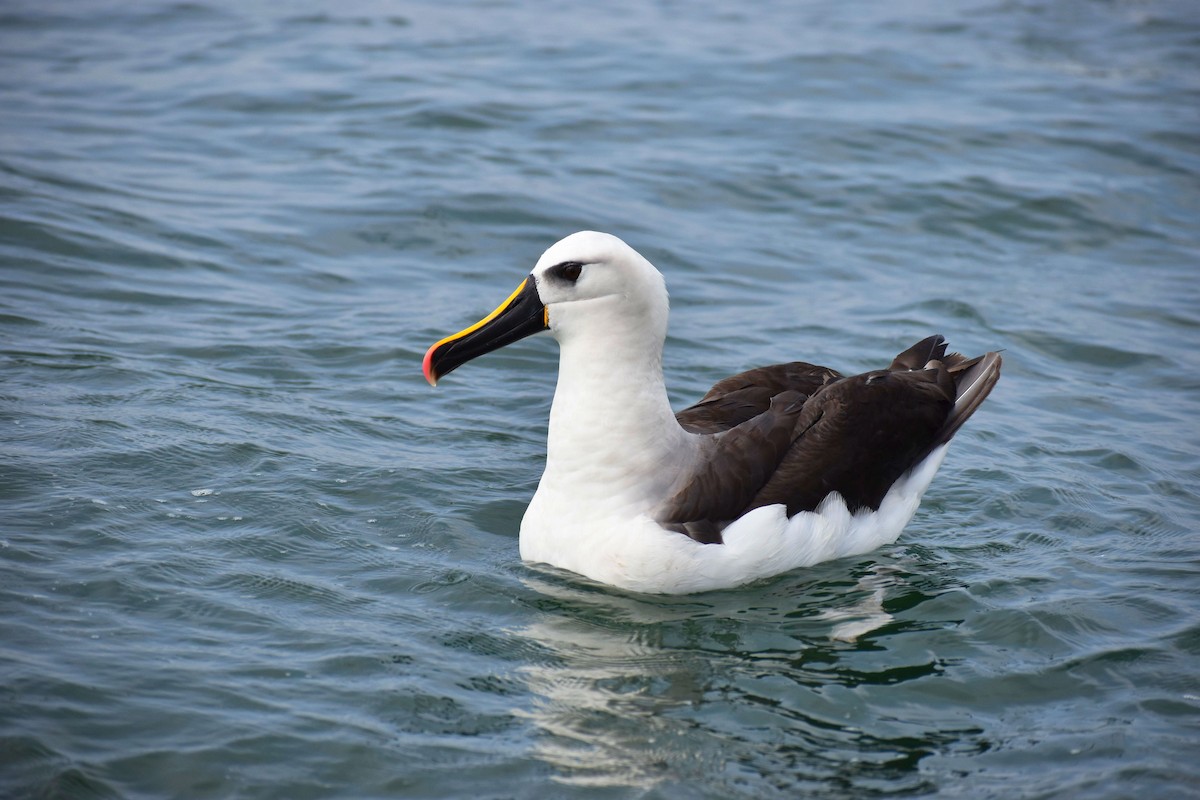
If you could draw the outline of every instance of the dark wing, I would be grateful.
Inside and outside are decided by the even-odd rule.
[[[746,510],[776,503],[786,504],[789,516],[801,511],[814,510],[827,495],[838,491],[851,511],[863,508],[877,509],[892,485],[929,452],[954,405],[954,381],[944,366],[916,371],[878,371],[855,376],[832,385],[809,400],[805,413],[814,418],[793,442],[792,447]]]
[[[957,354],[946,354],[942,337],[930,337],[896,357],[890,368],[841,379],[828,379],[801,402],[801,390],[792,390],[769,401],[764,411],[707,441],[707,460],[659,510],[659,522],[703,542],[719,542],[722,527],[753,508],[782,503],[790,514],[815,509],[830,492],[839,492],[851,510],[877,508],[893,484],[935,447],[947,441],[987,396],[999,376],[1000,358],[994,353],[968,360]],[[736,387],[723,398],[746,390]]]
[[[757,368],[721,380],[696,404],[677,413],[676,418],[682,427],[692,433],[711,434],[729,430],[767,411],[774,396],[784,392],[795,391],[806,397],[810,396],[824,385],[842,376],[834,370],[802,362],[791,363]]]
[[[793,446],[796,428],[809,398],[797,391],[787,391],[774,396],[766,410],[734,428],[702,441],[703,466],[687,478],[686,483],[666,501],[657,518],[663,526],[685,534],[703,543],[721,543],[721,529],[748,509]]]

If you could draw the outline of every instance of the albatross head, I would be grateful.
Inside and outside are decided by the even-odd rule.
[[[605,233],[585,231],[569,235],[546,250],[526,279],[500,306],[479,322],[432,345],[426,353],[423,364],[424,375],[431,384],[465,362],[537,332],[548,330],[565,346],[579,340],[617,347],[627,343],[660,349],[666,334],[668,298],[663,277],[652,264],[620,239]]]

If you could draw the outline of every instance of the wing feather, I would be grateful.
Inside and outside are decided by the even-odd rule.
[[[947,441],[984,400],[998,379],[1002,359],[993,352],[970,360],[947,350],[942,336],[931,336],[898,355],[887,369],[844,378],[834,370],[800,362],[753,369],[720,381],[699,403],[676,414],[681,426],[694,433],[705,434],[703,463],[684,480],[657,512],[660,523],[704,543],[720,542],[722,528],[752,509],[776,503],[786,505],[788,515],[815,509],[830,493],[838,492],[851,510],[877,509],[893,484],[939,445]]]

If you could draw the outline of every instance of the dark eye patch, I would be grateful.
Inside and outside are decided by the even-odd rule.
[[[574,284],[579,278],[582,272],[583,266],[580,262],[568,261],[552,266],[548,272],[555,277]]]

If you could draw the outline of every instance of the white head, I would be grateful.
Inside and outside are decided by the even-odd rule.
[[[545,251],[532,271],[539,297],[547,309],[549,326],[555,337],[564,342],[578,332],[589,331],[586,335],[597,336],[596,331],[605,331],[605,339],[621,332],[660,342],[665,338],[669,304],[664,278],[652,264],[618,237],[606,233],[583,231],[564,238]]]
[[[563,347],[613,355],[661,357],[661,348],[666,335],[669,300],[662,275],[643,257],[614,235],[585,231],[569,235],[546,250],[527,279],[498,308],[481,321],[434,344],[425,354],[424,373],[431,383],[466,361],[539,331],[549,329]]]

